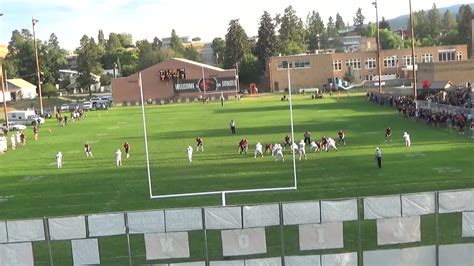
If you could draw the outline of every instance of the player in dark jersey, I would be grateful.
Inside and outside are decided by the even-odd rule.
[[[247,154],[248,148],[248,142],[246,138],[243,138],[239,143],[239,152],[240,154],[244,153]]]
[[[343,145],[346,145],[345,140],[345,132],[342,130],[341,129],[338,133],[338,144],[343,143]]]
[[[386,129],[385,138],[385,142],[392,142],[392,131],[391,127],[387,127]]]
[[[203,140],[202,138],[198,136],[196,139],[197,146],[196,150],[198,153],[199,149],[201,149],[202,153],[204,151],[203,144]]]
[[[130,156],[130,144],[127,142],[125,142],[123,146],[126,154],[126,155],[127,160]]]
[[[292,140],[290,136],[288,135],[286,135],[284,139],[284,143],[283,150],[287,149],[286,148],[286,146],[290,147],[291,149],[291,144]]]
[[[90,144],[89,143],[85,143],[84,147],[84,151],[86,155],[86,157],[93,157],[92,153],[92,149]]]
[[[328,143],[328,138],[325,136],[323,136],[320,143],[320,150],[326,150]]]

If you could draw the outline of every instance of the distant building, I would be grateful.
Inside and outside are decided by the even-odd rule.
[[[67,56],[66,57],[66,62],[65,69],[72,70],[77,70],[78,66],[77,61],[77,53],[76,55],[73,51],[69,51]]]
[[[156,102],[182,99],[189,98],[197,99],[199,97],[220,97],[222,93],[223,95],[235,94],[237,89],[236,69],[227,69],[227,70],[181,58],[173,58],[152,66],[141,71],[144,97],[145,101],[154,101]],[[140,93],[138,83],[138,72],[127,77],[116,78],[112,79],[112,95],[115,103],[120,104],[127,104],[140,103]]]
[[[292,88],[320,88],[337,78],[343,78],[351,69],[351,73],[357,83],[371,80],[378,75],[377,58],[377,49],[370,51],[364,51],[348,53],[316,54],[272,57],[268,59],[267,75],[271,90],[280,90],[288,88],[287,70],[288,66],[292,69],[291,74]],[[421,63],[435,63],[440,62],[438,69],[448,64],[459,65],[467,64],[466,69],[472,63],[466,62],[467,58],[467,45],[451,45],[449,46],[421,47],[416,48],[416,54],[415,61]],[[391,50],[382,50],[380,55],[381,59],[380,63],[382,75],[392,75],[402,78],[407,78],[411,77],[412,67],[412,56],[411,49],[393,49]],[[443,78],[440,80],[448,80],[455,82],[454,78]],[[451,71],[452,75],[457,75]]]
[[[6,90],[10,93],[11,99],[11,100],[16,101],[14,100],[30,99],[34,99],[38,96],[36,90],[37,86],[26,81],[27,80],[21,79],[7,79],[6,82]],[[7,99],[8,101],[8,97],[4,97]]]

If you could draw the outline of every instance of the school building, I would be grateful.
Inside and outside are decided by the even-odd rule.
[[[152,66],[141,71],[143,93],[145,101],[157,103],[163,102],[192,101],[201,97],[215,97],[219,98],[223,94],[226,98],[230,94],[234,95],[238,91],[236,69],[224,69],[181,58],[173,58]],[[129,105],[140,104],[139,74],[135,73],[130,76],[112,79],[112,93],[113,99],[116,104]]]
[[[276,91],[288,88],[288,66],[291,70],[291,84],[293,89],[308,88],[322,88],[332,80],[338,78],[343,78],[350,68],[356,83],[361,83],[365,80],[372,80],[378,76],[377,51],[371,50],[354,52],[319,54],[308,54],[288,56],[277,56],[269,58],[267,66],[267,73],[270,89]],[[449,46],[419,47],[415,48],[415,68],[421,79],[435,80],[439,79],[449,80],[454,84],[462,84],[467,81],[467,76],[474,76],[474,61],[468,60],[467,45],[447,45]],[[380,55],[382,75],[389,75],[400,78],[412,78],[412,52],[410,48],[404,49],[382,50]],[[463,75],[457,74],[462,69]]]

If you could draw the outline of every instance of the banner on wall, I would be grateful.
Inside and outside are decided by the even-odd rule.
[[[189,80],[182,80],[176,81],[174,85],[174,89],[175,93],[209,93],[218,92],[235,91],[237,87],[237,80],[233,77],[226,78],[209,78]]]

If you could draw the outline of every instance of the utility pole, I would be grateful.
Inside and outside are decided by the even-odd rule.
[[[413,16],[411,0],[409,0],[410,18],[411,38],[412,59],[413,79],[413,92],[414,100],[418,99],[417,98],[417,77],[415,59],[415,44],[414,25]]]
[[[35,34],[35,26],[37,22],[40,22],[34,18],[32,18],[33,37],[35,52],[36,62],[37,74],[38,84],[38,88],[40,103],[40,112],[41,116],[43,113],[43,109],[42,90],[42,84],[40,72],[39,58],[38,51]]]
[[[381,93],[382,93],[381,76],[382,70],[381,72],[381,68],[380,51],[381,53],[380,44],[380,30],[378,14],[378,5],[377,0],[375,0],[375,2],[371,3],[375,6],[376,14],[376,19],[377,39],[377,59],[378,79],[378,92]]]

